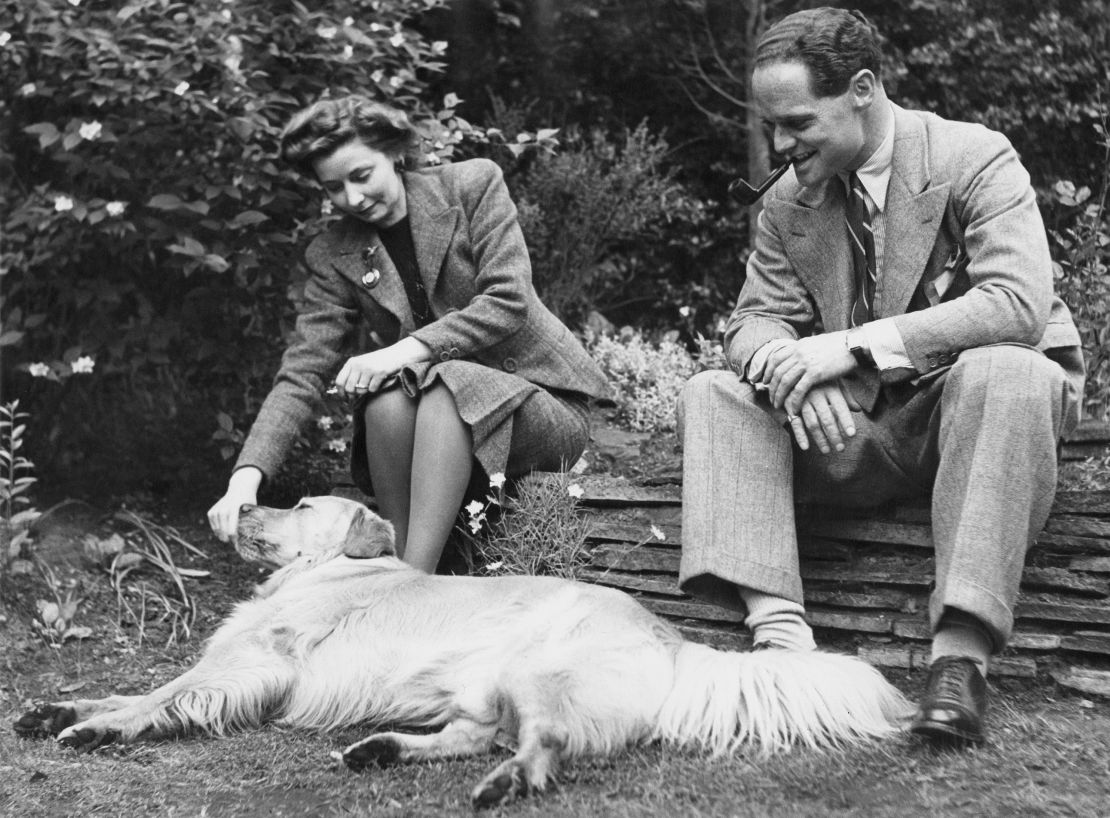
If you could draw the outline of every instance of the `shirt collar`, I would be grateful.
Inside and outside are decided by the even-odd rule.
[[[893,109],[882,141],[873,154],[855,171],[873,204],[880,212],[884,211],[887,191],[891,176],[895,130]],[[847,186],[847,173],[842,176]]]

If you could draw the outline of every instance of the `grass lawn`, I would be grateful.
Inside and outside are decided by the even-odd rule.
[[[324,736],[270,727],[222,739],[192,738],[77,754],[49,742],[18,739],[9,726],[32,701],[143,692],[175,676],[192,663],[207,636],[262,575],[212,538],[195,511],[164,520],[210,556],[206,559],[181,556],[181,564],[210,571],[209,577],[188,580],[199,608],[191,639],[167,648],[165,626],[152,622],[143,633],[118,621],[116,597],[105,574],[75,562],[58,576],[75,583],[81,603],[72,624],[89,628],[92,636],[51,648],[33,627],[37,601],[51,596],[41,575],[7,577],[0,585],[0,816],[407,816],[470,815],[469,791],[500,759],[493,757],[381,769],[357,774],[335,764],[328,753],[368,733],[364,727]],[[875,745],[824,753],[802,751],[769,759],[741,757],[714,759],[662,746],[636,747],[612,758],[587,760],[567,765],[554,792],[490,812],[495,815],[562,816],[1110,816],[1110,702],[1085,699],[1048,685],[1015,687],[1009,684],[993,691],[989,744],[973,752],[934,751],[905,736]],[[57,557],[79,545],[90,519],[60,518],[51,535],[42,537],[36,547]],[[921,691],[922,672],[890,677],[913,698]]]

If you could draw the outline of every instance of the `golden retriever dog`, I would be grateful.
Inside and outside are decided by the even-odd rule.
[[[875,669],[853,656],[781,650],[727,653],[685,640],[678,631],[621,591],[573,581],[535,576],[466,577],[424,575],[393,556],[392,526],[359,503],[335,497],[314,497],[287,511],[249,505],[242,510],[237,548],[243,557],[278,569],[216,630],[195,667],[149,694],[45,704],[23,715],[14,726],[21,735],[55,735],[59,743],[85,752],[105,744],[178,735],[196,729],[217,735],[276,719],[289,726],[328,730],[364,723],[413,726],[421,732],[377,732],[333,755],[351,767],[474,755],[507,745],[516,751],[478,784],[471,795],[476,806],[490,806],[547,786],[562,761],[589,754],[607,754],[631,744],[659,740],[723,755],[743,748],[770,754],[794,746],[831,747],[897,732],[911,707]]]

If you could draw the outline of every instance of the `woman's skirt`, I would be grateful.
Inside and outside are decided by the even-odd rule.
[[[473,456],[487,477],[499,473],[511,479],[535,470],[546,471],[562,470],[573,466],[587,446],[589,431],[588,397],[579,393],[548,390],[516,375],[470,361],[452,360],[409,367],[402,371],[398,388],[415,398],[438,382],[447,387],[452,394],[462,419],[471,431]],[[370,395],[355,404],[351,467],[354,484],[368,494],[373,494],[367,457],[364,403]]]

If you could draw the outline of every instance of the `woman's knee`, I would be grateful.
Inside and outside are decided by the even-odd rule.
[[[400,389],[390,389],[390,390],[369,395],[364,400],[362,411],[363,415],[369,428],[399,422],[411,422],[414,415],[415,405],[412,399]]]

